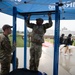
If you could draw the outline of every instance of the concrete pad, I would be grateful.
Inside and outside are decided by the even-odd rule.
[[[59,75],[75,75],[75,70],[74,72],[75,68],[75,47],[73,47],[72,50],[73,55],[72,56],[66,55],[68,56],[64,56],[64,49],[62,53],[59,53]],[[54,57],[53,53],[54,55],[54,50],[53,46],[48,46],[50,47],[42,47],[42,55],[40,59],[39,70],[39,71],[44,72],[45,72],[49,75],[53,75],[53,55]],[[24,48],[22,47],[18,47],[17,50],[17,56],[19,60],[19,68],[24,68]],[[30,49],[28,47],[27,49],[27,67],[29,70],[29,61],[30,57],[29,53]],[[11,70],[9,71],[12,71],[12,64],[11,66]],[[0,68],[1,70],[1,66]]]

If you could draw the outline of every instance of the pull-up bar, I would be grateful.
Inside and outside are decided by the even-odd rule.
[[[54,42],[54,57],[53,70],[53,75],[58,75],[58,70],[59,56],[59,38],[60,32],[59,34],[60,26],[60,15],[59,6],[58,3],[55,7],[55,11],[49,11],[35,12],[27,12],[23,13],[25,12],[21,13],[23,12],[18,12],[15,6],[13,9],[13,37],[14,35],[13,39],[14,37],[13,41],[16,41],[16,33],[15,35],[16,31],[16,17],[17,13],[23,16],[24,16],[24,20],[25,19],[25,15],[31,14],[32,15],[41,15],[51,13],[51,14],[55,14],[55,29]],[[25,35],[24,41],[25,45],[24,43],[24,60],[25,58],[24,64],[24,68],[26,68],[26,37],[27,39],[26,34],[27,34],[26,31],[26,26],[25,24],[24,37]],[[14,59],[17,59],[15,57],[16,55],[15,54],[17,53],[14,53]],[[16,64],[15,62],[17,61],[14,60],[13,64]],[[15,68],[17,66],[13,65],[14,70]]]
[[[55,10],[50,10],[52,11],[46,11],[34,12],[18,12],[19,15],[24,16],[29,14],[34,15],[45,15],[49,13],[54,14],[55,14]]]

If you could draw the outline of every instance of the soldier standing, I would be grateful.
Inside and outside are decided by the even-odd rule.
[[[38,68],[40,59],[42,52],[42,44],[44,41],[44,35],[46,31],[46,29],[51,27],[52,25],[52,21],[50,13],[48,14],[49,18],[49,23],[47,23],[43,24],[43,19],[41,18],[36,19],[36,24],[32,23],[30,23],[30,16],[32,15],[28,15],[28,18],[26,20],[26,25],[30,28],[32,29],[31,39],[31,43],[30,54],[30,67],[29,65],[30,70],[38,71]]]
[[[12,59],[12,55],[10,54],[14,51],[14,47],[17,45],[14,43],[12,48],[11,45],[10,41],[8,37],[9,34],[11,34],[11,30],[12,26],[6,24],[6,26],[5,24],[2,28],[3,30],[3,34],[0,36],[4,37],[2,38],[3,40],[1,42],[1,48],[0,53],[0,57],[1,63],[0,61],[1,65],[1,75],[5,75],[9,73],[10,69],[10,62],[11,64],[13,60]],[[18,67],[18,59],[16,57],[16,63],[17,63],[16,67]]]

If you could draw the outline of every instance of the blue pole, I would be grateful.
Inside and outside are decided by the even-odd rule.
[[[54,55],[53,68],[53,75],[58,75],[58,69],[59,57],[59,39],[60,31],[59,33],[60,29],[60,16],[59,7],[58,3],[56,3],[55,10],[55,30],[54,43]]]
[[[24,25],[24,68],[26,68],[27,62],[26,63],[27,59],[27,28],[25,23]],[[24,20],[25,20],[26,20],[26,16],[25,15]],[[24,22],[25,22],[25,21],[24,21]]]
[[[17,12],[17,8],[15,7],[13,7],[13,44],[15,42],[16,44],[16,20]],[[13,69],[16,69],[16,48],[15,46],[15,51],[13,53]]]

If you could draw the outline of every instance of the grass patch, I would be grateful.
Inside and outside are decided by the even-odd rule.
[[[17,45],[15,46],[20,47],[24,47],[24,40],[21,35],[17,35],[16,39],[16,43]],[[11,46],[12,44],[12,36],[9,36],[10,42],[11,40]],[[28,40],[27,42],[27,47],[28,45]]]
[[[16,39],[17,45],[17,47],[24,47],[24,40],[21,35],[17,35]],[[45,41],[52,43],[55,41],[52,39],[45,39]],[[27,39],[27,47],[31,46],[30,45],[30,41],[28,37]],[[12,35],[10,35],[9,38],[11,42],[12,45]]]
[[[54,42],[54,39],[45,39],[45,41],[52,43]]]

